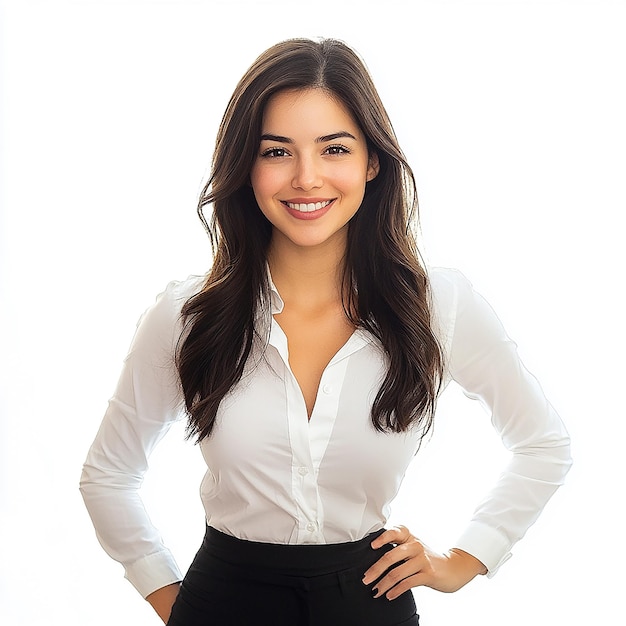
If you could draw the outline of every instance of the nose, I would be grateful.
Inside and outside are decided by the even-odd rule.
[[[300,156],[294,164],[295,168],[292,181],[292,188],[299,189],[306,191],[321,187],[323,183],[320,168],[313,157],[308,156]]]

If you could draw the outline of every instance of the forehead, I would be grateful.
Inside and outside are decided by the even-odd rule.
[[[349,110],[335,95],[323,89],[314,88],[312,89],[284,90],[271,96],[266,105],[263,116],[263,132],[269,132],[276,131],[281,127],[289,126],[302,131],[316,129],[320,131],[327,131],[331,126],[334,131],[348,129],[361,132],[358,124]]]

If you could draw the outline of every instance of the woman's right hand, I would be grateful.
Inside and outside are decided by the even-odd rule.
[[[164,623],[166,623],[169,619],[173,605],[176,599],[180,589],[180,583],[174,583],[161,588],[148,595],[146,599],[152,606]]]

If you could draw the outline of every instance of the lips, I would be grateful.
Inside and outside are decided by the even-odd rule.
[[[326,199],[311,198],[309,202],[307,198],[294,198],[293,201],[281,201],[288,213],[297,220],[313,221],[325,215],[332,207],[336,198]]]
[[[305,213],[309,213],[315,211],[321,210],[330,204],[333,200],[331,199],[322,201],[305,203],[301,202],[295,203],[297,202],[282,201],[282,203],[290,209],[293,210]]]

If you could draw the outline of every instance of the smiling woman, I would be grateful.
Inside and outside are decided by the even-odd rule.
[[[363,201],[366,184],[374,178],[378,170],[378,159],[376,153],[368,149],[365,137],[348,109],[323,89],[289,90],[278,93],[269,100],[264,113],[260,150],[251,172],[251,181],[258,207],[274,228],[268,258],[274,280],[284,284],[281,294],[288,304],[275,318],[289,339],[289,364],[303,393],[309,419],[312,413],[322,373],[332,357],[348,339],[354,327],[343,313],[342,301],[336,289],[317,291],[318,302],[312,302],[312,294],[296,294],[288,288],[289,277],[284,275],[280,268],[310,266],[331,276],[339,268],[346,251],[348,225]],[[328,129],[343,129],[329,134]],[[278,134],[266,130],[280,130]]]
[[[534,378],[526,371],[495,313],[458,271],[423,267],[410,228],[416,201],[413,177],[373,83],[359,57],[341,41],[296,39],[282,42],[263,53],[241,79],[230,101],[218,133],[211,176],[200,197],[199,213],[214,246],[214,263],[208,275],[170,284],[140,323],[115,394],[84,465],[81,489],[103,547],[125,566],[127,577],[169,625],[308,626],[415,626],[420,622],[411,589],[421,585],[447,592],[459,589],[479,574],[494,575],[562,482],[570,464],[568,434]],[[451,379],[491,409],[493,425],[513,456],[487,499],[480,503],[465,530],[445,554],[433,551],[404,526],[386,529],[391,504],[411,461],[432,424],[437,398]],[[137,496],[151,450],[181,414],[187,414],[189,436],[197,438],[208,468],[201,489],[207,524],[205,540],[184,578]],[[210,223],[202,215],[207,205],[213,206]]]
[[[265,109],[259,154],[252,168],[251,181],[259,208],[274,228],[270,254],[289,254],[290,244],[297,247],[325,246],[335,264],[345,252],[348,224],[362,203],[366,185],[377,173],[377,157],[375,151],[370,154],[365,137],[348,109],[322,89],[282,91],[270,99]]]

